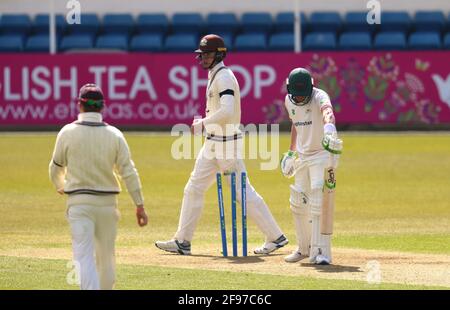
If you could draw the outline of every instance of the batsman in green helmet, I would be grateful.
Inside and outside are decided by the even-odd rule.
[[[309,104],[313,90],[313,80],[308,70],[301,68],[297,68],[292,70],[287,80],[287,89],[289,100],[295,105],[299,106]]]
[[[295,176],[295,183],[290,186],[290,207],[294,218],[298,247],[292,254],[285,257],[286,262],[297,262],[304,258],[309,257],[310,262],[316,264],[331,264],[331,235],[322,234],[321,226],[324,180],[324,171],[330,167],[336,168],[338,155],[342,150],[342,141],[338,137],[335,125],[335,119],[331,102],[326,92],[314,86],[314,81],[309,71],[304,68],[295,68],[290,73],[286,81],[287,93],[285,100],[285,106],[292,124],[291,129],[291,141],[289,151],[284,154],[280,164],[283,175],[289,178]]]

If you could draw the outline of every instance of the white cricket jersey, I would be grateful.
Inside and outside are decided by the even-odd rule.
[[[324,129],[323,128],[324,124],[322,110],[327,107],[332,107],[329,97],[325,91],[314,87],[312,93],[310,102],[307,104],[302,106],[298,106],[292,103],[289,98],[289,94],[285,96],[285,106],[289,115],[289,117],[294,125],[297,132],[297,150],[301,155],[310,156],[318,154],[325,151],[322,145],[323,133]]]
[[[225,67],[224,63],[220,62],[211,69],[208,73],[208,82],[206,92],[206,116],[204,120],[204,123],[207,134],[213,134],[217,136],[231,136],[240,133],[239,128],[241,118],[240,95],[239,85],[235,76],[231,70]]]
[[[139,176],[130,155],[129,148],[121,130],[102,122],[102,114],[89,112],[79,114],[78,121],[64,126],[58,134],[52,158],[49,165],[50,178],[58,190],[63,188],[65,193],[69,195],[69,205],[75,201],[79,202],[83,199],[105,196],[115,197],[121,190],[116,173],[124,180],[126,186],[136,205],[142,204],[143,200]]]

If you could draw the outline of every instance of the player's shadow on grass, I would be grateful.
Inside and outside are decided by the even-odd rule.
[[[249,256],[245,257],[231,257],[221,258],[228,262],[234,264],[249,264],[260,263],[264,262],[264,261],[263,257],[255,256]]]
[[[269,255],[250,255],[251,256],[243,257],[237,257],[229,256],[225,258],[226,257],[219,257],[226,260],[227,260],[231,263],[236,264],[247,264],[258,263],[262,263],[266,261],[265,258],[269,258]],[[274,253],[276,254],[271,253],[273,254],[270,254],[270,257],[279,256],[283,255],[284,254],[278,253]]]
[[[188,256],[191,257],[208,258],[213,259],[219,261],[223,261],[224,263],[241,264],[246,264],[261,263],[265,262],[265,258],[270,256],[265,255],[261,255],[257,256],[250,255],[246,257],[239,256],[237,257],[230,256],[226,257],[216,255],[204,254],[192,254]],[[160,255],[174,256],[178,254],[175,253],[161,253]],[[281,254],[271,254],[270,257],[284,255],[280,253]]]
[[[214,255],[202,254],[193,254],[190,256],[195,257],[210,258],[215,260],[218,261],[223,261],[224,263],[241,264],[245,264],[260,263],[265,261],[264,258],[266,256],[250,256],[244,257],[240,256],[236,257],[230,256],[226,257]]]
[[[319,265],[308,263],[301,263],[301,267],[313,268],[320,272],[327,273],[338,273],[345,272],[356,273],[365,272],[358,266],[349,266],[330,264],[332,265]]]

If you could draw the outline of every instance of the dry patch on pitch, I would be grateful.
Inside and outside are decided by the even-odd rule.
[[[184,256],[163,252],[155,248],[130,247],[117,249],[117,264],[130,264],[160,266],[164,266],[172,268],[182,268],[212,270],[294,276],[304,276],[331,279],[340,279],[366,281],[370,279],[374,281],[381,280],[382,283],[391,283],[442,286],[450,287],[450,255],[421,254],[357,249],[334,248],[333,266],[316,266],[308,263],[307,259],[297,263],[284,263],[284,255],[289,254],[286,250],[281,250],[274,255],[262,256],[251,255],[245,258],[241,257],[235,258],[223,258],[219,252],[211,252],[207,247],[195,249],[194,255]],[[29,249],[1,250],[0,255],[53,259],[71,259],[71,249],[61,248],[42,249],[30,248]],[[378,266],[381,273],[375,273]]]

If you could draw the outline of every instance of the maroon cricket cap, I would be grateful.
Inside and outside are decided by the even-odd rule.
[[[103,100],[104,100],[104,96],[102,90],[96,84],[90,83],[83,86],[82,86],[79,92],[79,99],[82,101],[89,99],[98,101]]]

